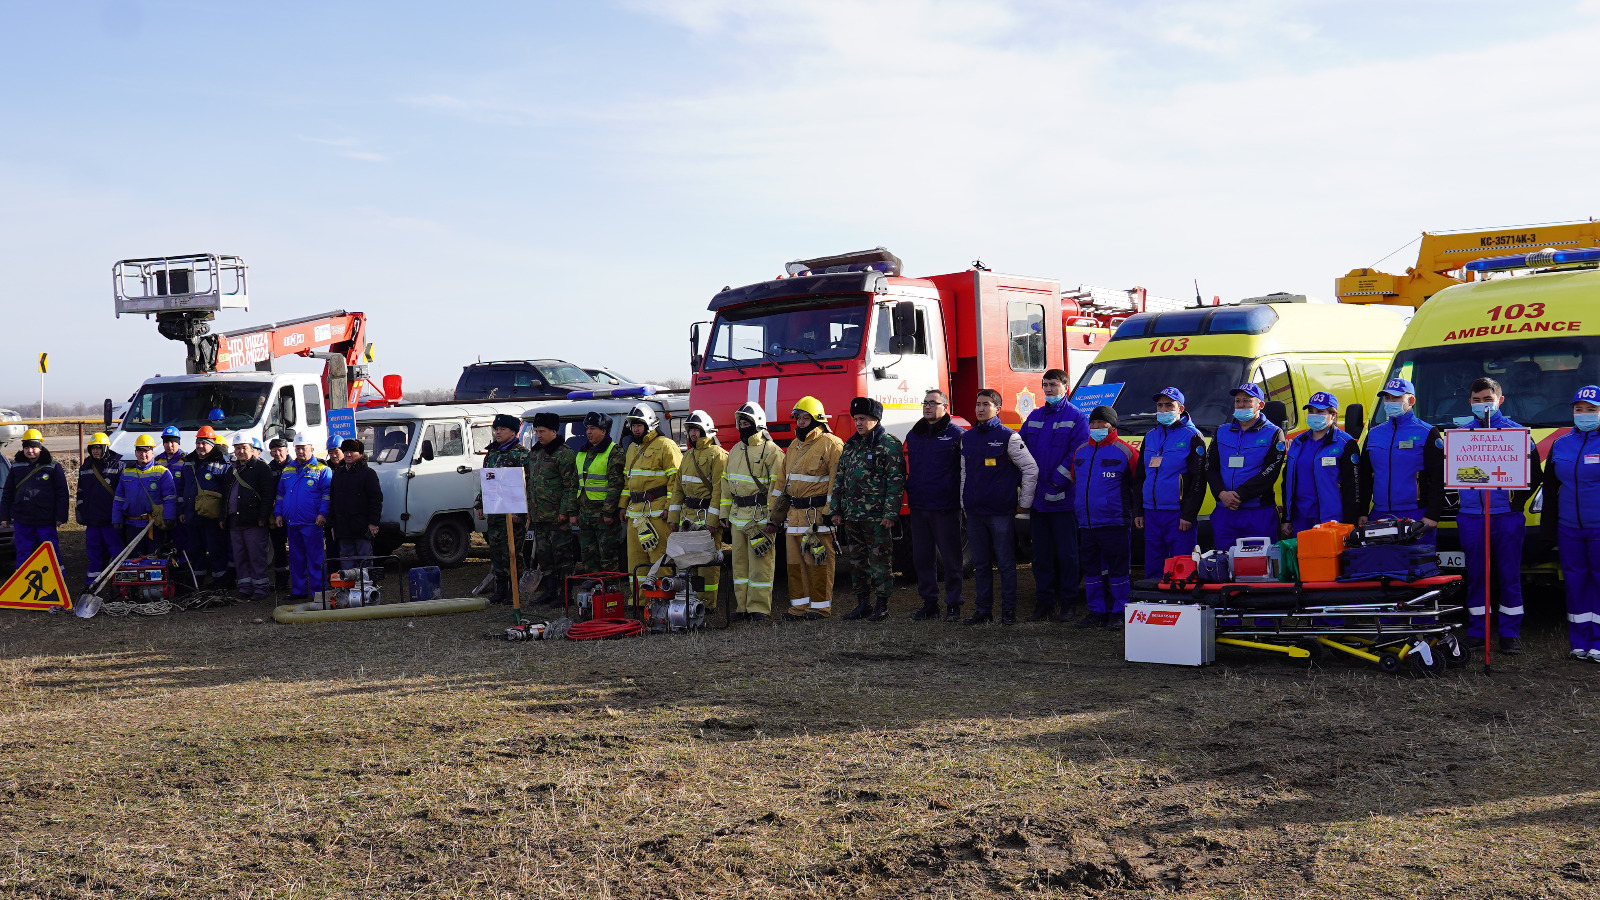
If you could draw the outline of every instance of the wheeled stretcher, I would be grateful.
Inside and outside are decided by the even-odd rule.
[[[1135,583],[1131,600],[1141,603],[1200,604],[1214,609],[1217,644],[1274,652],[1315,665],[1334,652],[1367,661],[1392,674],[1408,667],[1418,675],[1434,676],[1467,662],[1456,633],[1465,622],[1465,609],[1457,600],[1464,586],[1459,575],[1440,575],[1407,582],[1385,579],[1371,581],[1291,583],[1262,582],[1203,584],[1148,580]]]

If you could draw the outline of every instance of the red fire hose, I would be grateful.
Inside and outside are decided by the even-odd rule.
[[[632,619],[614,618],[612,619],[598,619],[574,624],[567,630],[566,637],[573,640],[609,639],[643,634],[645,630],[643,623]]]

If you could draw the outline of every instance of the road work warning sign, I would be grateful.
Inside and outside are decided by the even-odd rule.
[[[1530,481],[1530,431],[1526,429],[1508,429],[1480,430],[1461,429],[1444,431],[1445,483],[1449,489],[1528,489]]]
[[[0,608],[43,610],[55,607],[71,610],[72,604],[56,555],[53,543],[45,542],[36,549],[0,589]]]

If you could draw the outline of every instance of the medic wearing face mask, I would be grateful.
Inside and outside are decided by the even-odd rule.
[[[1307,430],[1296,436],[1288,447],[1283,479],[1284,521],[1281,530],[1283,538],[1325,522],[1335,521],[1353,524],[1361,511],[1357,504],[1357,468],[1360,448],[1354,438],[1336,426],[1339,403],[1336,396],[1327,392],[1316,392],[1305,406]]]
[[[1484,578],[1484,553],[1489,555],[1494,577],[1501,589],[1496,613],[1499,653],[1516,654],[1521,653],[1520,630],[1524,609],[1521,587],[1521,565],[1526,526],[1523,510],[1529,497],[1540,489],[1543,474],[1539,451],[1529,436],[1530,484],[1529,490],[1481,489],[1461,489],[1457,517],[1458,535],[1465,555],[1468,592],[1468,648],[1481,647],[1485,637],[1485,618],[1489,587]],[[1513,429],[1523,427],[1499,412],[1504,399],[1502,386],[1494,379],[1485,377],[1474,380],[1469,387],[1470,417],[1457,420],[1458,429]],[[1445,505],[1444,473],[1445,465],[1443,431],[1437,428],[1427,450],[1425,478],[1430,487],[1427,518],[1438,520]],[[1485,544],[1485,505],[1489,518],[1489,537]]]
[[[1368,432],[1358,466],[1359,507],[1364,513],[1356,524],[1388,518],[1404,518],[1421,521],[1432,529],[1438,523],[1425,514],[1425,493],[1423,489],[1424,457],[1433,428],[1414,414],[1415,390],[1411,381],[1403,378],[1392,378],[1386,383],[1378,398],[1385,408],[1386,420]]]
[[[1161,573],[1165,559],[1190,555],[1196,546],[1198,534],[1197,522],[1206,491],[1206,441],[1185,411],[1183,393],[1175,387],[1167,387],[1155,396],[1157,425],[1145,435],[1140,448],[1142,469],[1145,473],[1142,489],[1142,515],[1135,519],[1135,526],[1144,530],[1145,550],[1145,570],[1149,578]]]
[[[1209,482],[1217,502],[1211,517],[1215,549],[1224,551],[1233,547],[1239,538],[1258,537],[1270,539],[1279,532],[1274,492],[1287,448],[1282,431],[1262,414],[1266,398],[1262,386],[1246,383],[1231,391],[1234,403],[1233,421],[1219,428],[1209,450],[1207,468]]]
[[[1570,659],[1600,663],[1600,386],[1590,385],[1578,389],[1573,399],[1573,430],[1557,439],[1552,445],[1544,484],[1541,535],[1558,546],[1567,594]]]

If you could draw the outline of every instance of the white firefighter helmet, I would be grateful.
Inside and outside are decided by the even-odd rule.
[[[657,430],[658,420],[654,409],[647,405],[641,404],[633,407],[626,416],[624,422],[624,427],[630,429],[633,424],[637,422],[646,425],[647,432]]]
[[[683,427],[687,436],[687,428],[696,427],[700,428],[705,437],[716,437],[717,428],[709,414],[703,410],[696,409],[691,412],[685,421]]]
[[[764,409],[758,402],[748,401],[740,406],[736,411],[736,425],[741,419],[748,421],[758,429],[765,429],[767,425],[767,419]]]

